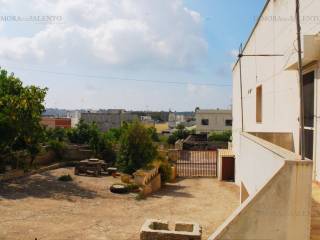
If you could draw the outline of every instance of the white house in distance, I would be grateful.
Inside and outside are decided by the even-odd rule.
[[[303,240],[320,239],[320,216],[311,218],[312,197],[312,181],[320,181],[320,70],[320,0],[300,0],[302,50],[304,106],[305,110],[305,126],[303,130],[305,138],[306,154],[307,160],[301,160],[300,151],[300,106],[297,43],[297,28],[295,19],[296,1],[280,0],[267,0],[264,8],[246,43],[243,48],[242,54],[233,67],[233,150],[235,156],[235,179],[241,190],[241,205],[209,239],[215,240],[230,239],[242,239]]]
[[[196,132],[199,133],[209,133],[214,131],[218,131],[231,130],[232,128],[232,111],[230,110],[214,109],[196,109],[195,113],[196,123]]]

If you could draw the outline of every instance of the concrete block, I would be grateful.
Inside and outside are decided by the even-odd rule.
[[[174,230],[170,230],[168,221],[148,219],[144,224],[141,229],[140,234],[140,240],[201,240],[201,235],[202,233],[200,224],[195,223],[189,223],[177,222],[175,225]]]

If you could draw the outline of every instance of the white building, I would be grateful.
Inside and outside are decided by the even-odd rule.
[[[235,64],[233,70],[233,149],[235,156],[235,175],[236,183],[241,187],[241,205],[228,219],[210,238],[215,240],[226,239],[241,239],[310,240],[310,234],[318,238],[311,227],[312,181],[320,181],[320,117],[320,83],[320,23],[320,0],[300,0],[301,15],[303,65],[303,84],[305,115],[305,126],[304,131],[306,150],[306,155],[310,160],[300,160],[300,112],[299,83],[298,79],[297,30],[295,19],[296,1],[280,0],[267,0],[264,8],[248,40],[244,46],[242,56]]]
[[[81,116],[81,111],[76,110],[74,111],[68,111],[67,113],[67,117],[70,118],[71,118],[71,126],[72,128],[77,127],[75,126],[79,123]]]
[[[215,131],[220,131],[231,130],[232,128],[232,111],[230,110],[224,110],[216,109],[212,110],[207,109],[205,110],[197,109],[195,113],[196,123],[196,132],[199,133],[209,133]]]

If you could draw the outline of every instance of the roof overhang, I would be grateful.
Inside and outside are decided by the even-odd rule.
[[[302,65],[303,67],[308,65],[313,62],[319,61],[320,59],[320,34],[315,34],[317,35],[304,35],[302,39]],[[286,59],[288,59],[288,62],[286,66],[285,65],[285,70],[298,70],[298,56],[297,51],[294,49],[295,45],[292,50],[286,55]]]

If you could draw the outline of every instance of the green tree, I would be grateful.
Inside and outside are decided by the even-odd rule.
[[[67,130],[63,128],[45,128],[45,135],[46,141],[54,140],[59,141],[61,142],[66,140],[67,132]]]
[[[91,135],[94,134],[95,134],[96,127],[92,125],[95,125],[93,124],[88,124],[86,123],[82,120],[80,120],[80,121],[75,128],[72,129],[67,133],[69,141],[73,143],[80,144],[88,144],[90,143]]]
[[[210,133],[209,137],[208,138],[209,141],[220,142],[226,142],[230,141],[232,135],[232,131],[228,130],[226,131],[218,131]]]
[[[180,124],[180,125],[177,126],[177,130],[170,135],[167,141],[168,141],[168,144],[175,144],[176,141],[182,139],[186,139],[189,135],[193,133],[191,130],[191,132],[186,129],[185,130],[185,126]]]
[[[110,129],[106,132],[104,134],[105,139],[106,139],[110,142],[114,143],[115,144],[119,142],[121,136],[123,131],[125,128],[126,127],[122,127],[120,128],[116,128]]]
[[[116,158],[116,154],[114,150],[118,137],[119,139],[120,130],[113,129],[112,131],[104,133],[100,131],[95,123],[88,124],[81,120],[77,126],[68,132],[68,137],[70,142],[78,144],[89,144],[91,149],[96,157],[101,158],[111,163],[114,163]]]
[[[0,73],[0,149],[0,155],[10,155],[14,151],[24,149],[28,151],[31,157],[31,164],[39,151],[40,145],[43,139],[43,129],[40,124],[41,113],[45,110],[43,103],[47,92],[47,88],[41,88],[34,86],[23,86],[23,85],[19,78],[15,77],[14,74],[8,74],[6,70],[1,70]]]
[[[117,165],[121,171],[126,173],[131,174],[137,170],[145,167],[154,160],[157,155],[157,151],[155,145],[154,145],[150,134],[146,128],[137,121],[135,123],[129,124],[125,130],[124,130],[120,139],[120,147],[117,160]]]
[[[154,142],[159,142],[160,140],[159,136],[155,127],[151,127],[147,129],[151,137]]]

